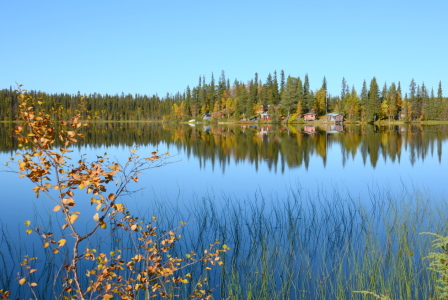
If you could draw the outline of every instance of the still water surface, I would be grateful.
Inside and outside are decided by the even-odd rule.
[[[142,157],[156,150],[160,153],[170,152],[171,156],[167,165],[149,170],[142,176],[139,183],[130,187],[138,192],[121,199],[142,216],[156,215],[172,226],[181,221],[193,222],[186,234],[191,246],[203,242],[194,234],[203,232],[204,227],[217,227],[207,234],[231,244],[233,260],[238,266],[256,252],[253,248],[263,234],[282,247],[290,245],[300,259],[294,261],[294,270],[316,270],[320,275],[323,261],[315,257],[323,241],[330,258],[334,256],[331,247],[355,247],[352,243],[362,243],[372,234],[362,235],[370,230],[363,222],[366,212],[380,213],[384,205],[389,213],[396,204],[385,204],[389,194],[400,195],[389,198],[400,201],[402,194],[412,195],[416,189],[429,196],[427,203],[409,202],[413,205],[423,205],[422,209],[410,210],[412,216],[407,223],[418,224],[417,233],[439,227],[438,217],[428,218],[433,203],[444,208],[444,198],[448,191],[446,165],[448,161],[448,126],[395,126],[391,127],[359,126],[346,127],[338,126],[319,127],[309,126],[272,126],[178,125],[131,123],[94,123],[85,131],[85,138],[74,150],[72,157],[76,160],[86,153],[87,158],[105,154],[115,160],[125,163],[130,147],[137,144]],[[2,189],[0,219],[13,237],[24,231],[23,221],[31,220],[35,223],[46,222],[53,206],[46,198],[35,199],[31,184],[14,173],[0,172],[0,180]],[[17,150],[17,144],[10,136],[8,125],[0,124],[0,162],[6,162]],[[310,290],[319,280],[297,289]],[[250,230],[264,227],[265,233],[258,235]],[[386,228],[388,223],[378,217],[378,224]],[[90,210],[88,197],[81,209]],[[401,218],[400,212],[393,212],[391,218]],[[413,253],[412,257],[419,261],[420,253]],[[425,270],[426,266],[416,263],[420,270]],[[296,282],[305,282],[300,274]],[[307,267],[301,266],[306,256]],[[246,274],[256,274],[250,269]],[[335,195],[344,195],[334,200]],[[380,200],[371,198],[378,195]],[[329,285],[328,291],[335,290]],[[352,292],[347,288],[347,296]],[[201,220],[194,224],[193,219]],[[246,240],[252,242],[239,244]],[[1,171],[7,170],[3,165]],[[361,238],[355,239],[358,233]]]
[[[285,197],[298,187],[310,190],[337,190],[349,193],[362,201],[368,190],[374,188],[389,188],[393,190],[415,187],[429,191],[435,195],[444,195],[447,191],[446,165],[448,161],[448,126],[396,126],[392,127],[360,126],[347,127],[281,126],[235,126],[185,125],[175,126],[156,124],[109,123],[105,124],[91,124],[85,138],[72,155],[76,159],[83,153],[91,157],[105,153],[119,161],[125,161],[131,146],[138,145],[141,156],[157,150],[161,153],[169,152],[172,156],[168,165],[148,171],[142,178],[138,187],[145,189],[134,195],[135,201],[143,198],[142,206],[153,198],[165,201],[189,202],[193,195],[219,195],[224,194],[241,198],[250,198],[257,194],[268,198]],[[24,180],[19,180],[15,174],[1,172],[2,197],[4,208],[0,213],[1,220],[21,220],[32,211],[32,204],[43,200],[34,200],[30,184]],[[16,143],[9,137],[8,125],[1,124],[0,162],[6,162],[15,152]]]

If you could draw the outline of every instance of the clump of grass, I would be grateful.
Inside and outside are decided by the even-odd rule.
[[[215,278],[214,286],[219,284],[221,288],[216,297],[236,299],[358,299],[371,296],[353,293],[353,291],[369,291],[395,299],[427,299],[439,297],[439,292],[434,287],[436,278],[429,268],[429,262],[423,259],[431,250],[431,241],[419,234],[426,231],[446,232],[443,213],[446,204],[444,200],[436,201],[420,190],[394,192],[389,189],[371,188],[367,199],[340,193],[336,188],[329,192],[321,190],[315,193],[301,188],[290,193],[289,197],[282,199],[275,196],[267,197],[258,193],[252,198],[239,199],[225,195],[220,198],[213,195],[194,200],[195,205],[183,209],[196,219],[197,228],[189,240],[195,244],[195,236],[204,239],[213,235],[231,247],[232,251],[226,254],[226,269]],[[184,245],[186,249],[192,245]]]
[[[437,238],[433,242],[433,246],[441,251],[432,252],[425,258],[431,260],[429,268],[437,274],[436,287],[440,293],[439,299],[448,299],[448,236],[443,236],[433,233],[426,233],[434,236]]]

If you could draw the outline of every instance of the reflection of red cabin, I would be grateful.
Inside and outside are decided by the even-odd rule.
[[[271,119],[271,118],[268,114],[267,112],[264,112],[260,113],[260,119],[262,120],[266,120],[266,121]]]
[[[304,130],[303,130],[304,132],[309,134],[314,133],[316,133],[316,126],[304,126]]]
[[[316,120],[316,114],[314,113],[308,113],[304,114],[304,120],[307,121],[312,121]]]
[[[260,128],[260,132],[256,133],[261,136],[262,135],[267,135],[268,131],[270,130],[270,126],[261,126]]]
[[[336,122],[342,122],[343,120],[343,116],[340,114],[332,113],[328,113],[326,116],[326,120]]]

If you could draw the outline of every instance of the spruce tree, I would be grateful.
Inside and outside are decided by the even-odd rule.
[[[326,94],[327,92],[327,83],[326,78],[324,75],[322,83],[322,87],[321,88],[325,90]]]
[[[222,99],[226,90],[226,81],[225,74],[224,70],[222,70],[220,78],[218,84],[218,100]]]
[[[364,79],[363,84],[360,97],[361,101],[361,105],[365,106],[367,104],[368,100],[368,92],[366,82]]]
[[[375,77],[373,77],[370,84],[370,88],[368,94],[368,101],[365,110],[366,108],[366,118],[368,122],[373,122],[377,120],[379,116],[381,110],[380,105],[380,101],[379,88]]]
[[[309,79],[308,74],[305,75],[305,76],[303,88],[303,95],[304,99],[305,107],[308,111],[310,111],[314,109],[314,100],[311,93]]]
[[[347,90],[347,83],[344,77],[343,77],[341,85],[341,100],[344,100],[346,96]]]
[[[284,70],[281,70],[281,77],[280,92],[281,97],[285,89],[285,77]]]
[[[418,96],[417,86],[414,80],[415,79],[412,79],[409,87],[408,104],[409,102],[408,109],[408,115],[412,121],[416,119],[420,116],[419,111],[419,101]]]
[[[446,111],[446,104],[443,98],[443,95],[442,84],[440,80],[439,83],[437,93],[436,105],[437,115],[437,119],[445,119],[446,117],[444,112]]]
[[[285,89],[282,95],[281,103],[283,110],[287,113],[288,119],[289,117],[292,109],[296,106],[297,100],[297,85],[298,81],[297,78],[288,76]]]
[[[397,101],[398,99],[397,94],[398,92],[395,83],[392,83],[389,87],[388,91],[387,92],[387,96],[389,103],[388,117],[390,120],[396,118],[398,111],[398,105]]]

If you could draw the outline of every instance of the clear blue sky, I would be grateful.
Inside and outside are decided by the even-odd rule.
[[[303,77],[308,73],[312,90],[320,87],[324,76],[327,80],[330,94],[340,95],[342,76],[360,92],[364,78],[368,84],[374,75],[380,85],[401,81],[403,92],[407,92],[411,79],[437,91],[438,82],[442,81],[445,97],[448,90],[448,0],[385,0],[375,1],[355,0],[277,1],[227,0],[173,0],[169,1],[135,0],[88,0],[67,1],[57,0],[0,0],[0,89],[17,83],[24,84],[25,88],[48,92],[115,93],[165,94],[185,91],[186,85],[197,86],[199,76],[205,76],[207,83],[213,74],[217,80],[223,69],[230,80],[249,81],[257,71],[263,83],[269,73],[284,71],[286,75]]]

